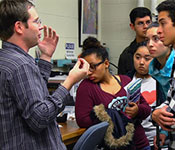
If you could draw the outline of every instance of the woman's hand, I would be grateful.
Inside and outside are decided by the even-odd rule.
[[[137,104],[133,102],[130,102],[128,107],[126,107],[125,112],[129,117],[134,118],[138,113],[138,109],[139,109]]]

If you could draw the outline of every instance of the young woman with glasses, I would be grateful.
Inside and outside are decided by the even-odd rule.
[[[82,52],[81,57],[85,59],[90,65],[88,76],[88,78],[83,80],[78,87],[76,99],[75,110],[76,120],[79,126],[87,128],[95,124],[99,123],[99,120],[95,116],[93,111],[93,107],[97,105],[103,104],[107,110],[114,99],[120,98],[120,103],[124,105],[126,104],[126,96],[127,94],[124,88],[131,80],[128,76],[122,75],[112,75],[109,71],[109,61],[108,54],[105,48],[101,47],[90,48]],[[134,145],[140,150],[148,146],[149,148],[149,143],[147,139],[143,128],[140,122],[147,117],[150,113],[150,108],[142,96],[141,96],[139,105],[135,103],[130,105],[130,107],[126,107],[127,113],[125,113],[135,121],[135,130],[133,140]]]

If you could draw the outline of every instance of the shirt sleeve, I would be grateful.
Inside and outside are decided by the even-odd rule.
[[[40,73],[45,81],[47,83],[50,76],[50,73],[52,68],[52,64],[51,63],[41,59],[38,61],[38,65],[40,72]]]
[[[11,84],[10,86],[12,94],[17,106],[17,108],[21,114],[23,118],[32,130],[36,132],[40,132],[45,128],[52,122],[54,121],[58,113],[62,111],[64,108],[64,104],[67,98],[68,92],[64,87],[60,85],[57,89],[53,94],[54,95],[49,95],[48,88],[47,90],[47,85],[43,79],[41,73],[40,75],[40,71],[45,70],[45,76],[48,76],[48,70],[43,68],[39,70],[38,67],[33,67],[32,65],[28,64],[23,64],[17,68],[9,82]]]
[[[81,127],[87,127],[85,128],[89,127],[94,124],[98,122],[97,121],[96,119],[90,119],[94,116],[90,116],[93,115],[93,109],[94,105],[93,100],[93,96],[91,90],[94,87],[90,87],[90,86],[87,81],[82,81],[82,82],[78,88],[76,98],[75,109],[75,113],[77,124]]]
[[[138,106],[139,110],[137,115],[136,118],[140,120],[144,120],[145,119],[149,116],[151,112],[151,108],[147,102],[145,100],[141,94],[140,100]]]

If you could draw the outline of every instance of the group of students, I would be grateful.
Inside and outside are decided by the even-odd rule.
[[[160,137],[162,146],[167,135],[170,141],[168,149],[175,149],[175,134],[173,130],[167,127],[175,124],[174,114],[166,111],[168,107],[170,112],[174,107],[174,93],[175,89],[174,70],[174,52],[173,47],[175,44],[175,2],[172,0],[166,0],[158,5],[157,10],[159,14],[158,19],[159,24],[155,23],[151,23],[151,15],[136,16],[138,9],[143,10],[148,10],[144,8],[135,8],[129,16],[136,17],[131,22],[130,26],[138,35],[134,41],[126,51],[129,52],[127,59],[131,58],[133,69],[128,70],[126,75],[113,75],[109,70],[110,65],[108,53],[98,40],[89,45],[85,45],[79,59],[64,82],[50,95],[47,88],[47,83],[52,67],[51,58],[56,48],[59,38],[55,31],[52,28],[42,25],[32,0],[0,0],[0,38],[2,41],[2,48],[0,51],[0,88],[0,148],[3,150],[29,150],[33,149],[50,150],[64,150],[66,148],[62,141],[59,129],[56,121],[56,117],[64,108],[68,100],[69,91],[74,84],[82,80],[78,88],[77,92],[75,108],[76,120],[79,126],[87,128],[106,119],[111,121],[109,125],[112,129],[110,136],[105,138],[106,144],[101,146],[107,149],[132,149],[143,150],[158,149],[153,139],[156,135],[156,130],[153,124],[153,120],[162,127]],[[126,86],[132,81],[138,78],[142,78],[141,91],[140,99],[137,103],[131,102],[127,103],[127,99]],[[28,54],[29,49],[37,45],[41,51],[41,55],[38,62]],[[41,35],[41,30],[44,30],[44,38],[40,41]],[[170,131],[168,135],[166,131]]]
[[[125,87],[131,80],[135,80],[138,78],[142,78],[141,91],[141,97],[139,103],[130,102],[124,111],[125,115],[131,117],[135,127],[135,129],[132,140],[130,149],[146,150],[147,149],[160,149],[164,149],[163,146],[166,139],[169,139],[168,149],[175,149],[174,138],[175,140],[175,132],[168,127],[175,124],[175,119],[171,117],[174,115],[167,111],[167,106],[170,112],[175,107],[174,102],[174,66],[174,61],[175,53],[173,48],[175,39],[174,33],[175,29],[175,2],[171,0],[167,0],[158,5],[157,10],[159,14],[158,18],[158,22],[151,22],[151,13],[147,8],[139,7],[132,10],[130,14],[131,20],[131,28],[136,31],[136,39],[124,51],[121,55],[119,61],[119,75],[112,75],[109,70],[109,59],[106,50],[102,46],[88,49],[82,52],[81,57],[85,59],[90,65],[90,72],[88,75],[88,79],[82,81],[77,91],[76,104],[75,106],[76,110],[76,118],[77,122],[80,127],[88,127],[99,122],[100,118],[96,111],[96,106],[103,104],[107,112],[111,109],[111,106],[116,99],[125,105],[125,100],[126,92]],[[115,145],[117,150],[121,148],[117,145],[111,140],[110,146]],[[158,127],[158,131],[156,134],[156,128],[154,121],[162,128]],[[119,110],[119,105],[112,107],[112,109]],[[156,140],[158,135],[160,142]],[[123,69],[126,71],[122,73]]]

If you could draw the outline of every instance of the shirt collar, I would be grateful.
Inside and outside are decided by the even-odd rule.
[[[2,41],[2,47],[3,49],[7,49],[11,51],[14,51],[15,49],[15,51],[24,55],[30,59],[31,59],[31,61],[35,63],[35,59],[25,51],[23,49],[16,45],[12,43],[6,41]]]

